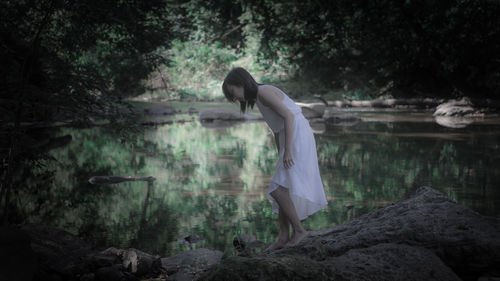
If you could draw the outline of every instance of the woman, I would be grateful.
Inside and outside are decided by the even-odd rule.
[[[241,110],[244,113],[249,105],[252,109],[256,103],[266,122],[274,133],[279,159],[267,193],[267,198],[272,201],[272,210],[279,214],[280,233],[278,239],[266,250],[273,250],[296,245],[304,239],[308,234],[300,222],[327,205],[326,199],[318,168],[315,140],[308,121],[302,114],[301,109],[280,89],[270,85],[258,84],[254,79],[245,69],[238,67],[231,70],[226,77],[222,86],[225,97],[231,102],[239,101]],[[290,237],[290,225],[294,229]]]

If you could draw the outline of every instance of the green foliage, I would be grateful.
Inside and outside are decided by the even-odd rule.
[[[235,66],[244,66],[262,83],[278,82],[294,74],[295,67],[284,56],[280,56],[276,59],[268,59],[261,50],[262,33],[251,20],[250,12],[244,12],[244,8],[240,2],[230,1],[190,1],[180,6],[184,13],[183,22],[188,23],[189,29],[184,35],[173,41],[171,48],[163,50],[163,55],[169,58],[169,62],[161,67],[159,71],[153,73],[148,82],[151,90],[144,95],[149,96],[157,96],[170,99],[197,98],[221,98],[221,83],[228,71]],[[155,80],[169,81],[160,86],[154,85]],[[286,52],[286,50],[278,47],[278,52]]]
[[[4,103],[3,120],[14,120],[17,113],[18,118],[36,120],[58,117],[87,121],[90,113],[111,116],[121,113],[110,106],[116,101],[115,97],[138,95],[147,90],[142,82],[149,77],[161,77],[161,85],[145,85],[151,89],[171,98],[203,97],[208,98],[220,97],[220,80],[231,66],[240,65],[246,67],[263,83],[275,83],[298,96],[305,97],[320,94],[337,99],[342,91],[355,98],[375,97],[389,94],[410,96],[419,95],[444,96],[467,95],[482,97],[497,97],[500,86],[500,61],[497,50],[500,46],[500,26],[497,15],[500,10],[500,3],[493,1],[399,1],[300,1],[242,1],[230,0],[206,1],[197,0],[183,1],[149,0],[135,3],[116,1],[67,2],[52,0],[39,2],[4,1],[0,6],[2,44],[0,51],[3,66],[1,71]]]
[[[318,94],[333,98],[340,98],[342,93],[352,97],[363,99],[389,96],[435,96],[454,97],[458,95],[466,95],[476,97],[497,97],[500,89],[500,60],[496,51],[500,45],[500,23],[496,15],[500,10],[500,3],[493,1],[429,1],[420,3],[416,1],[329,1],[244,1],[205,1],[193,0],[179,6],[183,16],[178,26],[185,25],[183,36],[177,36],[185,48],[201,49],[210,48],[210,56],[230,52],[237,57],[232,59],[220,58],[217,64],[223,71],[235,65],[246,67],[262,83],[272,83],[284,88],[297,97],[306,98]],[[177,98],[186,96],[207,97],[216,97],[215,79],[211,83],[197,79],[202,87],[189,86],[194,82],[185,84],[185,79],[169,79],[171,90],[166,94]],[[204,59],[199,59],[195,67],[203,73],[215,64]],[[168,67],[168,77],[184,72],[178,63]],[[182,59],[193,50],[182,49],[186,54],[172,53],[174,60]]]
[[[160,63],[166,62],[164,58],[155,53],[159,46],[167,46],[170,39],[167,0],[125,1],[74,1],[48,0],[44,1],[1,1],[0,6],[0,61],[0,125],[6,133],[0,136],[0,159],[4,164],[0,173],[6,180],[0,187],[0,204],[8,199],[11,189],[13,175],[26,164],[22,159],[26,154],[33,158],[37,151],[30,148],[39,144],[30,141],[30,125],[42,122],[69,122],[78,126],[84,126],[106,118],[111,124],[123,122],[127,117],[133,117],[127,105],[120,99],[145,91],[141,81]],[[6,201],[4,209],[8,210]],[[121,127],[114,125],[112,129]]]
[[[220,95],[221,90],[220,85],[225,76],[230,69],[231,63],[237,59],[237,55],[234,50],[221,47],[219,42],[209,44],[193,41],[182,42],[178,40],[174,40],[168,54],[171,59],[167,70],[171,83],[171,87],[175,87],[175,91],[179,98],[197,97],[214,98]]]
[[[251,1],[248,7],[251,11],[258,29],[263,32],[263,51],[271,58],[280,53],[277,47],[287,49],[291,60],[299,64],[301,71],[306,75],[319,76],[326,87],[330,81],[336,86],[348,87],[369,86],[373,89],[379,88],[393,81],[395,89],[414,95],[420,91],[445,90],[445,94],[449,96],[454,89],[469,95],[497,97],[500,89],[497,78],[500,73],[500,66],[497,49],[500,45],[500,24],[497,15],[500,10],[500,4],[495,1],[471,1],[428,1],[424,2],[412,1],[332,1],[328,2],[308,1]]]

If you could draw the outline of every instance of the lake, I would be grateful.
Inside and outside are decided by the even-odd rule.
[[[72,141],[69,145],[49,151],[54,160],[32,172],[16,195],[14,201],[18,209],[15,213],[20,221],[54,225],[79,235],[99,249],[113,246],[123,248],[134,247],[153,254],[169,256],[187,249],[206,247],[234,254],[232,243],[233,237],[241,234],[252,235],[264,243],[272,242],[279,232],[276,215],[271,212],[270,203],[264,196],[273,173],[277,157],[273,136],[263,121],[242,123],[222,128],[200,123],[197,114],[187,114],[189,106],[201,111],[207,108],[231,108],[238,111],[237,106],[229,104],[176,102],[171,104],[183,112],[174,116],[156,115],[147,117],[154,120],[174,120],[172,124],[145,127],[142,131],[131,132],[125,137],[103,127],[95,127],[82,129],[62,128],[57,131],[57,136],[72,135]],[[437,124],[430,111],[342,109],[342,114],[355,114],[361,121],[339,126],[313,122],[322,178],[329,205],[303,222],[306,229],[320,229],[338,225],[369,212],[406,198],[420,186],[430,186],[444,193],[457,202],[485,215],[500,216],[500,121],[498,117],[478,119],[463,128],[450,128]],[[153,176],[157,180],[151,184],[144,182],[128,182],[111,185],[91,185],[88,178],[98,175],[135,176]],[[151,102],[135,105],[140,108],[151,106]]]

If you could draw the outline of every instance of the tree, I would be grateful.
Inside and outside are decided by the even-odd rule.
[[[0,194],[0,202],[7,209],[12,174],[27,157],[31,158],[30,147],[38,141],[31,133],[30,127],[24,126],[23,122],[61,121],[84,124],[95,118],[106,118],[113,123],[119,120],[125,112],[120,106],[122,97],[136,94],[143,91],[141,81],[161,62],[166,59],[154,53],[160,46],[167,47],[171,39],[169,29],[171,12],[177,8],[176,1],[158,0],[130,1],[113,0],[109,1],[53,0],[43,1],[1,1],[0,6],[0,56],[1,60],[0,73],[0,97],[1,103],[0,124],[2,131],[0,147],[2,159],[2,182]]]

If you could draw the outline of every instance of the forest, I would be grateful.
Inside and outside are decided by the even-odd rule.
[[[500,92],[500,2],[483,0],[441,1],[346,1],[241,1],[229,0],[207,1],[198,0],[186,1],[158,0],[132,1],[79,1],[48,0],[44,1],[1,1],[0,6],[1,65],[0,72],[2,184],[0,204],[7,209],[12,173],[26,161],[36,161],[43,150],[37,141],[36,130],[52,122],[84,127],[104,119],[109,123],[111,129],[123,128],[132,115],[126,99],[142,96],[170,99],[221,99],[220,82],[232,66],[244,66],[263,83],[271,82],[288,89],[292,96],[312,99],[314,94],[337,100],[346,95],[355,99],[371,99],[387,97],[423,97],[497,99]]]
[[[244,67],[261,83],[277,85],[297,101],[368,101],[390,99],[421,99],[442,100],[468,98],[473,102],[500,103],[500,0],[377,0],[298,1],[294,0],[100,0],[2,0],[0,6],[0,225],[49,224],[72,231],[96,247],[133,247],[164,256],[184,251],[186,246],[175,241],[183,231],[197,231],[202,240],[199,245],[233,251],[232,237],[246,231],[255,233],[258,239],[268,243],[279,230],[273,213],[261,196],[275,166],[275,147],[266,129],[258,122],[212,130],[196,120],[197,110],[211,103],[223,107],[226,102],[220,87],[225,76],[234,66]],[[499,119],[485,119],[478,125],[467,119],[462,127],[441,127],[426,109],[418,112],[376,114],[361,112],[362,117],[345,126],[332,126],[322,119],[315,128],[319,164],[330,203],[321,215],[309,219],[305,226],[314,229],[341,224],[403,198],[419,186],[433,185],[452,199],[485,215],[498,216],[499,145]],[[167,124],[144,125],[145,104],[168,106],[176,101],[182,109],[183,117],[170,116]],[[87,179],[100,175],[135,175],[156,177],[156,182],[93,186]]]
[[[498,18],[500,2],[487,0],[427,1],[240,1],[230,0],[208,1],[197,0],[187,1],[153,0],[139,1],[75,1],[49,0],[45,1],[2,1],[0,27],[2,126],[7,129],[20,122],[60,120],[85,123],[90,118],[105,118],[116,119],[120,112],[116,107],[126,98],[152,92],[165,98],[220,98],[220,81],[233,65],[245,66],[263,82],[287,84],[302,96],[323,95],[334,98],[341,92],[353,97],[367,99],[387,96],[398,97],[469,97],[497,99],[500,92],[500,26]]]

